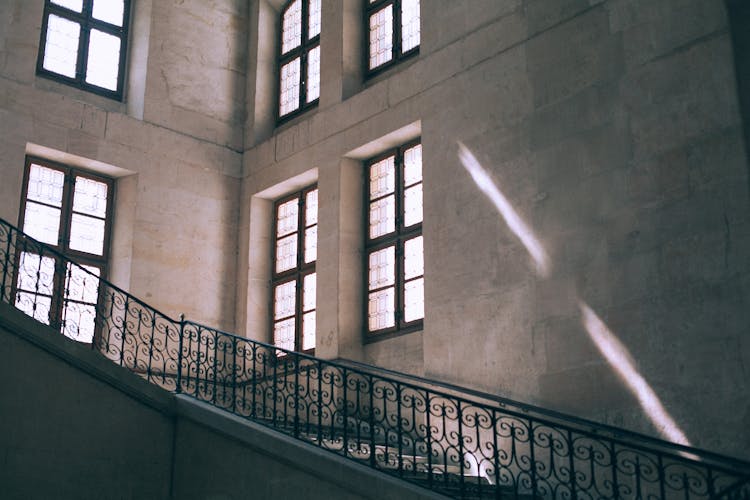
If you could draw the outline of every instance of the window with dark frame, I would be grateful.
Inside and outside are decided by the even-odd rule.
[[[367,56],[365,68],[368,75],[373,75],[408,57],[418,53],[420,42],[420,0],[366,0],[365,12]]]
[[[292,351],[314,352],[315,346],[316,314],[316,279],[318,191],[316,186],[311,186],[279,200],[274,205],[274,252],[272,282],[272,341],[275,346]]]
[[[129,17],[131,0],[45,0],[37,67],[37,74],[113,99],[122,100],[123,92]]]
[[[278,116],[279,120],[286,120],[318,104],[320,92],[320,43],[321,21],[321,0],[291,0],[281,12],[281,27],[278,64],[279,72],[279,91]]]
[[[367,162],[366,191],[366,215],[367,225],[365,242],[366,296],[367,338],[373,338],[377,335],[396,332],[404,333],[422,328],[424,314],[424,267],[422,225],[423,216],[422,193],[422,145],[417,141],[388,152]]]
[[[106,277],[112,220],[113,180],[52,162],[29,157],[26,162],[19,225],[24,232],[33,238],[54,248],[59,254],[78,263],[81,267],[73,266],[51,253],[38,255],[33,246],[25,245],[19,249],[18,275],[15,285],[15,306],[37,320],[58,328],[67,336],[80,342],[91,343],[96,333],[96,308],[99,297],[99,278]]]

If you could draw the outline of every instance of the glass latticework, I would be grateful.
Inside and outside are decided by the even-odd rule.
[[[320,94],[320,62],[321,0],[293,0],[288,3],[281,13],[281,41],[278,58],[279,78],[279,96],[278,113],[279,119],[292,116],[301,111],[317,104]]]
[[[418,52],[421,38],[420,19],[420,0],[370,0],[366,7],[367,72],[373,73],[388,67],[402,59]]]
[[[367,165],[367,231],[366,266],[367,270],[366,295],[367,330],[371,334],[413,330],[420,327],[424,314],[424,252],[422,230],[423,207],[422,202],[422,149],[420,143],[412,143],[371,160]]]
[[[274,215],[274,258],[272,288],[273,299],[272,316],[272,341],[278,347],[284,349],[311,352],[315,347],[316,315],[316,280],[315,265],[317,253],[318,191],[315,185],[276,201]]]

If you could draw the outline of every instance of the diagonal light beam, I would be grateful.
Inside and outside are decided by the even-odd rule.
[[[461,162],[479,188],[493,203],[509,228],[519,239],[527,250],[535,264],[537,273],[542,277],[547,278],[551,271],[549,257],[545,250],[531,229],[519,215],[491,178],[464,144],[459,141],[459,158]]]
[[[666,438],[676,443],[690,446],[690,442],[684,433],[662,405],[661,401],[645,379],[637,370],[628,350],[609,329],[606,325],[586,303],[579,301],[583,324],[599,351],[615,369],[619,376],[637,398],[639,403],[658,431]]]

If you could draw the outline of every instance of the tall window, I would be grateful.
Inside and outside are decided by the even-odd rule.
[[[19,257],[19,270],[16,286],[16,307],[42,322],[60,328],[65,335],[78,341],[90,343],[94,337],[99,278],[106,275],[112,206],[113,180],[35,158],[27,158],[24,185],[24,194],[21,204],[20,227],[31,237],[53,247],[62,255],[78,262],[85,271],[64,262],[53,254],[38,254],[35,247],[27,245],[21,247]]]
[[[366,11],[366,18],[368,33],[368,51],[367,74],[373,74],[411,55],[418,53],[420,42],[420,0],[367,0]]]
[[[320,93],[320,43],[321,21],[321,0],[294,0],[289,2],[282,12],[281,19],[281,37],[279,59],[279,102],[278,115],[280,119],[290,117],[317,104]]]
[[[130,0],[45,0],[39,53],[37,64],[37,73],[71,85],[115,99],[122,100],[130,4]]]
[[[366,281],[367,307],[367,327],[369,335],[400,331],[404,332],[421,328],[424,315],[424,269],[422,223],[423,218],[422,199],[422,154],[421,143],[412,143],[367,162],[368,175],[366,185],[368,229],[366,239],[366,266],[369,275]]]
[[[315,347],[316,311],[316,279],[315,264],[317,257],[317,227],[318,191],[315,185],[275,202],[274,222],[275,231],[274,246],[274,269],[272,281],[272,335],[274,345],[284,349],[311,352]]]

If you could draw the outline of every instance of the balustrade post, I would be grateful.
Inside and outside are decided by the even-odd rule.
[[[176,388],[176,393],[182,393],[181,381],[182,383],[182,367],[183,345],[183,341],[185,321],[185,317],[184,313],[180,313],[180,327],[178,335],[177,377]]]
[[[295,414],[294,417],[294,437],[297,438],[299,437],[299,383],[300,357],[299,355],[295,354],[295,363],[294,367],[295,371],[294,376],[294,392],[295,390],[294,399]]]

